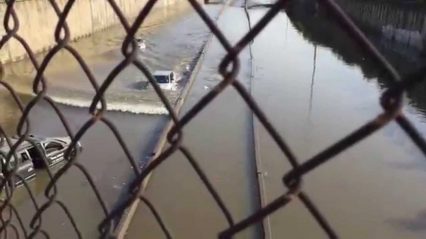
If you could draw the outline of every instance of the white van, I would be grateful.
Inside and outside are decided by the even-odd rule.
[[[155,71],[153,76],[160,87],[161,89],[166,90],[176,90],[177,88],[177,83],[179,80],[175,72],[171,71]]]

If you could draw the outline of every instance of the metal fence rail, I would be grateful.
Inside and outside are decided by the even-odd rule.
[[[137,58],[137,47],[132,39],[139,28],[149,14],[157,0],[149,0],[133,22],[128,22],[120,9],[114,0],[107,0],[127,34],[122,44],[121,52],[125,59],[113,68],[102,84],[98,85],[94,75],[77,50],[70,45],[70,31],[67,24],[67,17],[76,0],[68,0],[62,11],[56,0],[48,0],[59,18],[55,31],[55,45],[39,63],[27,42],[19,33],[19,19],[14,9],[16,0],[6,0],[6,12],[2,19],[6,34],[0,41],[0,49],[9,41],[13,39],[19,42],[25,50],[37,73],[33,81],[33,92],[35,96],[24,106],[13,87],[5,81],[0,81],[0,85],[7,91],[22,113],[16,132],[19,137],[16,143],[5,133],[5,129],[0,124],[1,143],[9,145],[11,150],[2,164],[2,172],[4,176],[0,182],[0,187],[6,196],[0,205],[0,233],[3,238],[34,238],[40,236],[49,237],[49,233],[42,229],[42,216],[47,209],[55,205],[59,206],[67,216],[75,231],[75,237],[82,238],[79,227],[67,205],[58,198],[57,181],[72,167],[81,171],[95,194],[104,214],[104,219],[99,224],[98,229],[102,239],[113,236],[116,223],[123,212],[137,199],[145,203],[154,215],[167,238],[173,238],[155,207],[155,204],[139,193],[143,182],[146,177],[173,154],[179,151],[185,156],[208,190],[223,214],[223,219],[227,221],[228,227],[217,233],[219,238],[230,238],[244,229],[262,221],[266,217],[279,209],[285,210],[285,206],[295,200],[300,200],[329,238],[338,238],[339,230],[327,222],[326,212],[322,212],[303,189],[303,177],[320,166],[331,161],[337,155],[368,137],[390,122],[395,121],[426,156],[426,141],[402,112],[402,98],[406,91],[425,79],[426,67],[417,72],[402,77],[333,0],[317,0],[320,5],[326,7],[343,29],[363,48],[365,55],[374,60],[377,67],[382,70],[392,84],[381,96],[380,101],[383,108],[382,113],[337,142],[301,164],[284,139],[277,131],[245,87],[236,78],[240,70],[239,53],[246,48],[279,12],[285,8],[287,3],[294,0],[279,0],[271,5],[267,13],[234,45],[229,42],[215,23],[207,14],[197,0],[188,0],[192,7],[218,40],[227,53],[219,65],[219,72],[223,79],[190,109],[179,117],[173,107],[155,81],[153,76],[144,63]],[[190,149],[182,143],[183,130],[205,107],[228,87],[234,88],[273,139],[292,166],[292,170],[283,173],[282,179],[286,192],[246,218],[236,221],[219,195],[220,189],[215,188],[199,166]],[[117,75],[129,65],[134,65],[146,76],[171,117],[173,125],[167,136],[169,145],[156,157],[151,159],[144,168],[138,169],[136,160],[132,156],[114,124],[105,116],[106,104],[103,96]],[[24,187],[28,192],[36,211],[29,223],[29,231],[11,201],[15,187],[11,182],[18,169],[5,167],[15,154],[18,146],[28,139],[31,125],[28,117],[32,108],[43,101],[47,102],[56,113],[68,135],[73,139],[65,154],[67,162],[60,170],[54,173],[47,168],[50,180],[45,190],[46,202],[40,205],[36,201],[28,185],[24,179]],[[88,171],[78,160],[79,155],[71,154],[77,143],[94,124],[105,124],[113,134],[124,151],[129,164],[133,166],[135,177],[125,198],[119,205],[113,208],[108,208]],[[48,84],[44,73],[51,60],[61,50],[67,51],[76,59],[96,93],[89,109],[90,119],[76,132],[72,131],[66,118],[56,104],[48,95]]]

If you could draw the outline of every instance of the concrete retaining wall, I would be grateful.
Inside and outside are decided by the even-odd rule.
[[[48,0],[25,0],[16,2],[14,7],[19,19],[19,27],[18,34],[25,39],[35,53],[43,52],[55,45],[54,32],[58,19],[53,9]],[[67,22],[71,33],[72,40],[87,36],[93,33],[104,29],[119,22],[107,0],[76,0],[67,18]],[[24,49],[16,40],[10,40],[0,51],[0,62],[5,63],[20,60],[26,56]],[[117,5],[119,6],[125,16],[129,19],[136,16],[148,0],[116,0]],[[0,16],[1,20],[0,27],[0,37],[5,34],[3,23],[3,19],[6,8],[6,4],[0,2]],[[179,0],[159,0],[153,8],[159,9],[176,3]],[[56,0],[62,10],[68,0]]]

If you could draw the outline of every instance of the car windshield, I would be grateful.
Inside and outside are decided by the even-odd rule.
[[[169,83],[168,77],[164,75],[156,75],[155,78],[158,84],[159,83]]]
[[[56,151],[60,150],[64,148],[62,145],[62,144],[55,142],[50,142],[46,144],[45,148],[46,154],[49,154]]]

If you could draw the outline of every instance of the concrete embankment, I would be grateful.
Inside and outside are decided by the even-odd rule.
[[[48,0],[25,0],[14,3],[14,8],[19,20],[19,29],[17,33],[25,39],[35,53],[43,52],[55,45],[54,34],[55,29],[58,22],[58,18],[52,6]],[[119,21],[108,1],[100,0],[76,0],[67,18],[67,23],[69,27],[71,35],[71,40],[77,40],[118,23]],[[9,62],[17,61],[25,57],[26,53],[23,47],[15,40],[10,40],[0,51],[0,62],[4,63]],[[130,19],[136,16],[146,4],[148,0],[118,0],[116,3],[126,17]],[[159,0],[155,5],[153,11],[168,11],[166,7],[178,3],[178,0]],[[0,2],[0,14],[2,22],[5,15],[7,5],[3,2]],[[66,5],[67,0],[56,1],[61,9]],[[3,23],[0,27],[0,37],[6,34]],[[147,21],[155,22],[158,18],[150,17]],[[12,20],[10,20],[10,26],[12,26]],[[163,14],[153,14],[157,16]]]

